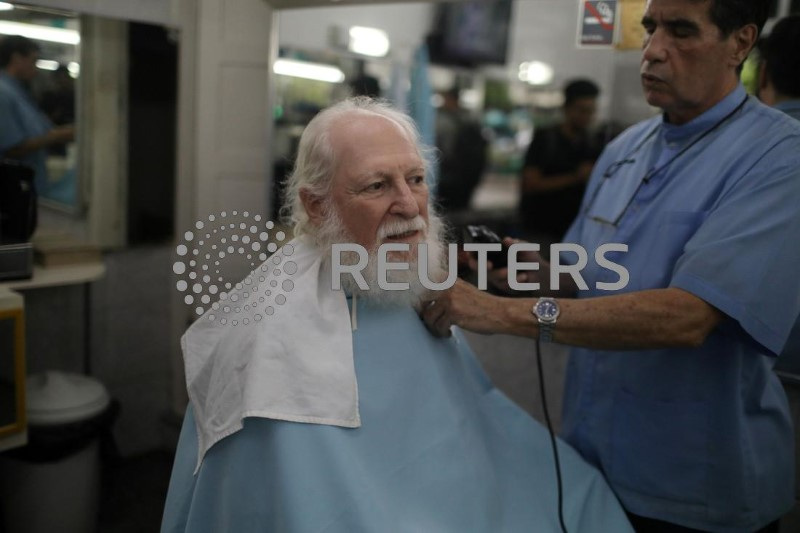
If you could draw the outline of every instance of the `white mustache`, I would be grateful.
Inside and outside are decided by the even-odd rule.
[[[424,219],[419,214],[416,217],[410,220],[405,220],[401,219],[389,221],[385,223],[379,228],[377,237],[379,242],[390,236],[413,231],[427,231],[427,225]]]

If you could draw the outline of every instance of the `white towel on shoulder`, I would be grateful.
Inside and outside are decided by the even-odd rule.
[[[249,274],[250,284],[242,284],[240,289],[233,290],[220,303],[234,308],[233,299],[242,307],[246,301],[257,302],[257,294],[281,292],[276,288],[270,288],[270,281],[276,280],[278,288],[286,278],[294,284],[282,305],[271,303],[275,313],[269,315],[265,313],[267,303],[256,303],[260,320],[254,320],[255,312],[244,315],[223,312],[223,307],[208,311],[189,328],[181,339],[189,398],[194,408],[198,437],[198,470],[205,454],[212,445],[242,428],[244,417],[259,417],[298,422],[324,424],[353,428],[360,426],[357,385],[354,366],[351,324],[345,293],[331,289],[330,261],[326,261],[319,248],[300,239],[295,239],[274,254],[278,257],[285,250],[292,250],[290,256],[282,255],[283,264],[290,260],[296,264],[298,270],[290,276],[283,270],[276,276],[272,257]],[[250,316],[248,325],[243,323],[243,316]],[[220,323],[220,316],[226,317],[226,325]],[[237,326],[231,323],[238,315]]]

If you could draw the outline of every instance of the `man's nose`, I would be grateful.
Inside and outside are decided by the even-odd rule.
[[[654,63],[666,61],[666,46],[664,33],[658,28],[651,34],[646,37],[643,46],[643,60],[649,63]]]
[[[396,190],[394,198],[389,213],[407,218],[413,218],[420,214],[419,205],[416,198],[409,187],[407,183],[403,182]]]

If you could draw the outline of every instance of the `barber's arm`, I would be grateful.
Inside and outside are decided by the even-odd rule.
[[[581,299],[559,298],[560,314],[553,332],[553,341],[564,344],[602,349],[627,350],[672,347],[694,347],[702,344],[709,333],[717,326],[725,315],[701,299],[682,289],[665,288],[594,298]],[[502,333],[536,338],[539,333],[538,319],[530,312],[537,298],[506,298],[492,295],[460,280],[448,291],[437,294],[436,299],[423,307],[422,317],[431,331],[438,336],[448,336],[451,324],[480,333]]]
[[[11,158],[19,158],[41,149],[54,145],[67,143],[74,140],[74,127],[73,125],[55,127],[42,136],[25,139],[24,141],[6,150],[4,155]]]

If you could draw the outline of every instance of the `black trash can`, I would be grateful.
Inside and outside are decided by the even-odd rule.
[[[52,371],[27,377],[26,396],[28,424],[28,445],[0,454],[0,502],[5,533],[39,533],[58,531],[67,531],[77,533],[96,533],[100,490],[100,437],[108,432],[116,414],[116,403],[112,402],[104,386],[96,380],[87,376]]]

